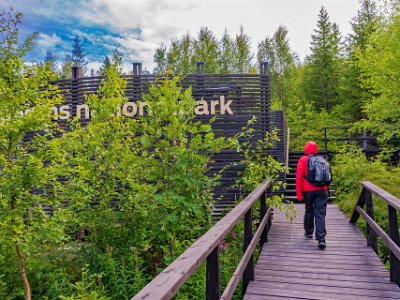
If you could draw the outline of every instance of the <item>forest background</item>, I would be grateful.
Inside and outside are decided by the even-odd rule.
[[[4,10],[1,15],[0,106],[0,173],[0,299],[64,299],[128,299],[175,258],[212,224],[210,210],[212,199],[211,190],[219,179],[209,180],[206,175],[208,155],[227,148],[236,149],[243,147],[237,139],[215,138],[210,125],[193,122],[194,100],[189,91],[180,90],[178,77],[173,77],[151,89],[145,101],[154,104],[153,117],[127,121],[113,114],[123,101],[125,82],[120,76],[121,56],[117,51],[105,59],[100,70],[86,70],[86,58],[78,37],[74,39],[71,56],[59,67],[50,51],[44,61],[33,65],[24,64],[24,56],[34,45],[35,35],[22,43],[18,36],[18,27],[22,20],[22,14]],[[154,73],[184,76],[196,72],[196,61],[204,61],[206,73],[257,73],[258,62],[268,61],[271,84],[272,109],[283,109],[292,136],[291,149],[301,149],[305,141],[312,139],[322,143],[323,127],[349,125],[349,131],[331,129],[332,137],[357,134],[364,130],[377,137],[381,151],[377,157],[367,159],[354,144],[331,144],[337,153],[333,161],[338,203],[347,214],[355,204],[361,180],[370,180],[395,195],[400,195],[400,173],[398,165],[400,101],[399,85],[400,3],[391,0],[383,10],[373,0],[360,0],[361,8],[351,22],[353,32],[344,38],[325,8],[321,8],[310,46],[311,54],[301,63],[290,46],[285,26],[279,26],[273,35],[259,42],[257,52],[253,53],[250,45],[251,37],[242,26],[233,38],[227,31],[220,39],[204,26],[194,38],[188,34],[159,47],[154,55],[156,66]],[[80,127],[78,123],[71,122],[71,131],[59,137],[58,131],[51,119],[51,107],[63,101],[57,89],[49,80],[69,78],[73,64],[80,66],[90,75],[101,75],[105,78],[98,94],[88,97],[87,101],[96,113],[87,127]],[[234,231],[221,249],[228,266],[240,252],[239,233]],[[178,297],[203,297],[197,286],[205,286],[201,269],[183,289]],[[272,176],[278,165],[258,161],[263,167],[262,176]],[[376,219],[387,227],[385,210],[377,205]],[[30,143],[21,143],[25,133],[41,131]],[[24,116],[17,113],[24,110],[33,104],[35,108]],[[51,217],[44,212],[45,204],[53,207]],[[381,244],[381,258],[387,262],[387,252]],[[118,210],[112,209],[109,204],[118,198]],[[59,178],[65,179],[69,185],[60,184]],[[84,237],[76,235],[83,232],[91,233]],[[253,183],[263,178],[253,178],[248,181]],[[191,141],[186,140],[189,132],[192,137]],[[230,274],[228,267],[222,273]]]

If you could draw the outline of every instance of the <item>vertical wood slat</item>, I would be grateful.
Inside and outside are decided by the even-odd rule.
[[[388,210],[389,230],[389,235],[392,240],[399,246],[400,246],[400,240],[398,223],[397,216],[397,210],[391,206],[389,204],[388,206]],[[395,256],[393,252],[389,250],[390,254],[390,281],[395,282],[400,286],[400,263],[399,259]]]
[[[244,222],[244,232],[243,251],[244,253],[250,244],[253,237],[252,228],[252,210],[251,207],[245,215]],[[246,291],[247,287],[250,282],[254,280],[254,258],[252,254],[251,257],[248,263],[244,272],[243,277],[242,295],[244,295]]]
[[[370,216],[372,220],[375,220],[374,215],[374,211],[372,198],[372,194],[370,191],[365,189],[364,192],[364,196],[366,207],[366,213]],[[367,224],[367,246],[371,246],[378,255],[377,239],[377,236],[374,230],[373,231],[368,223]]]
[[[216,300],[220,298],[220,275],[219,264],[218,247],[216,247],[209,255],[207,258],[206,269],[206,300]]]
[[[265,192],[261,195],[260,200],[260,224],[263,219],[267,211],[266,202],[266,194]],[[263,230],[263,232],[262,232],[259,244],[261,248],[268,240],[267,241],[268,227],[268,222],[267,224]]]
[[[365,198],[364,194],[365,192],[365,188],[362,188],[361,192],[358,199],[356,203],[356,205],[350,218],[350,223],[356,223],[360,215],[358,211],[357,212],[357,207],[363,208],[365,204]]]

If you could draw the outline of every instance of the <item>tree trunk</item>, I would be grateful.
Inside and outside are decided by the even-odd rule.
[[[20,270],[21,278],[22,278],[26,294],[26,300],[31,300],[31,290],[29,282],[26,274],[25,265],[25,259],[23,254],[17,241],[16,243],[16,251],[18,255],[20,264]]]

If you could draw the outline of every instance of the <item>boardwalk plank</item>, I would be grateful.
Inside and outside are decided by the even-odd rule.
[[[323,250],[318,249],[316,241],[304,239],[303,222],[304,204],[296,205],[297,216],[292,223],[285,219],[284,214],[276,210],[267,243],[262,250],[255,268],[255,280],[250,283],[244,298],[248,300],[259,299],[295,299],[334,300],[341,299],[345,300],[370,299],[400,299],[400,288],[389,280],[389,273],[371,248],[366,246],[366,239],[355,225],[348,222],[348,218],[341,213],[335,204],[329,204],[327,211],[327,248]]]

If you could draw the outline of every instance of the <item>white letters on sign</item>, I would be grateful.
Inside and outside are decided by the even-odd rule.
[[[196,101],[195,114],[198,115],[214,115],[218,114],[225,115],[232,115],[234,114],[231,108],[232,100],[226,101],[225,96],[221,95],[218,100],[212,100],[208,102],[203,99]],[[130,102],[123,103],[122,107],[119,107],[116,113],[117,117],[118,116],[122,115],[127,117],[142,116],[145,114],[145,108],[149,106],[147,103],[142,101],[134,102]],[[64,105],[57,107],[52,107],[55,115],[54,119],[58,120],[59,119],[64,120],[68,119],[72,117],[72,110],[70,105]],[[86,104],[80,104],[76,106],[76,115],[78,119],[89,119],[91,114],[89,106]]]

